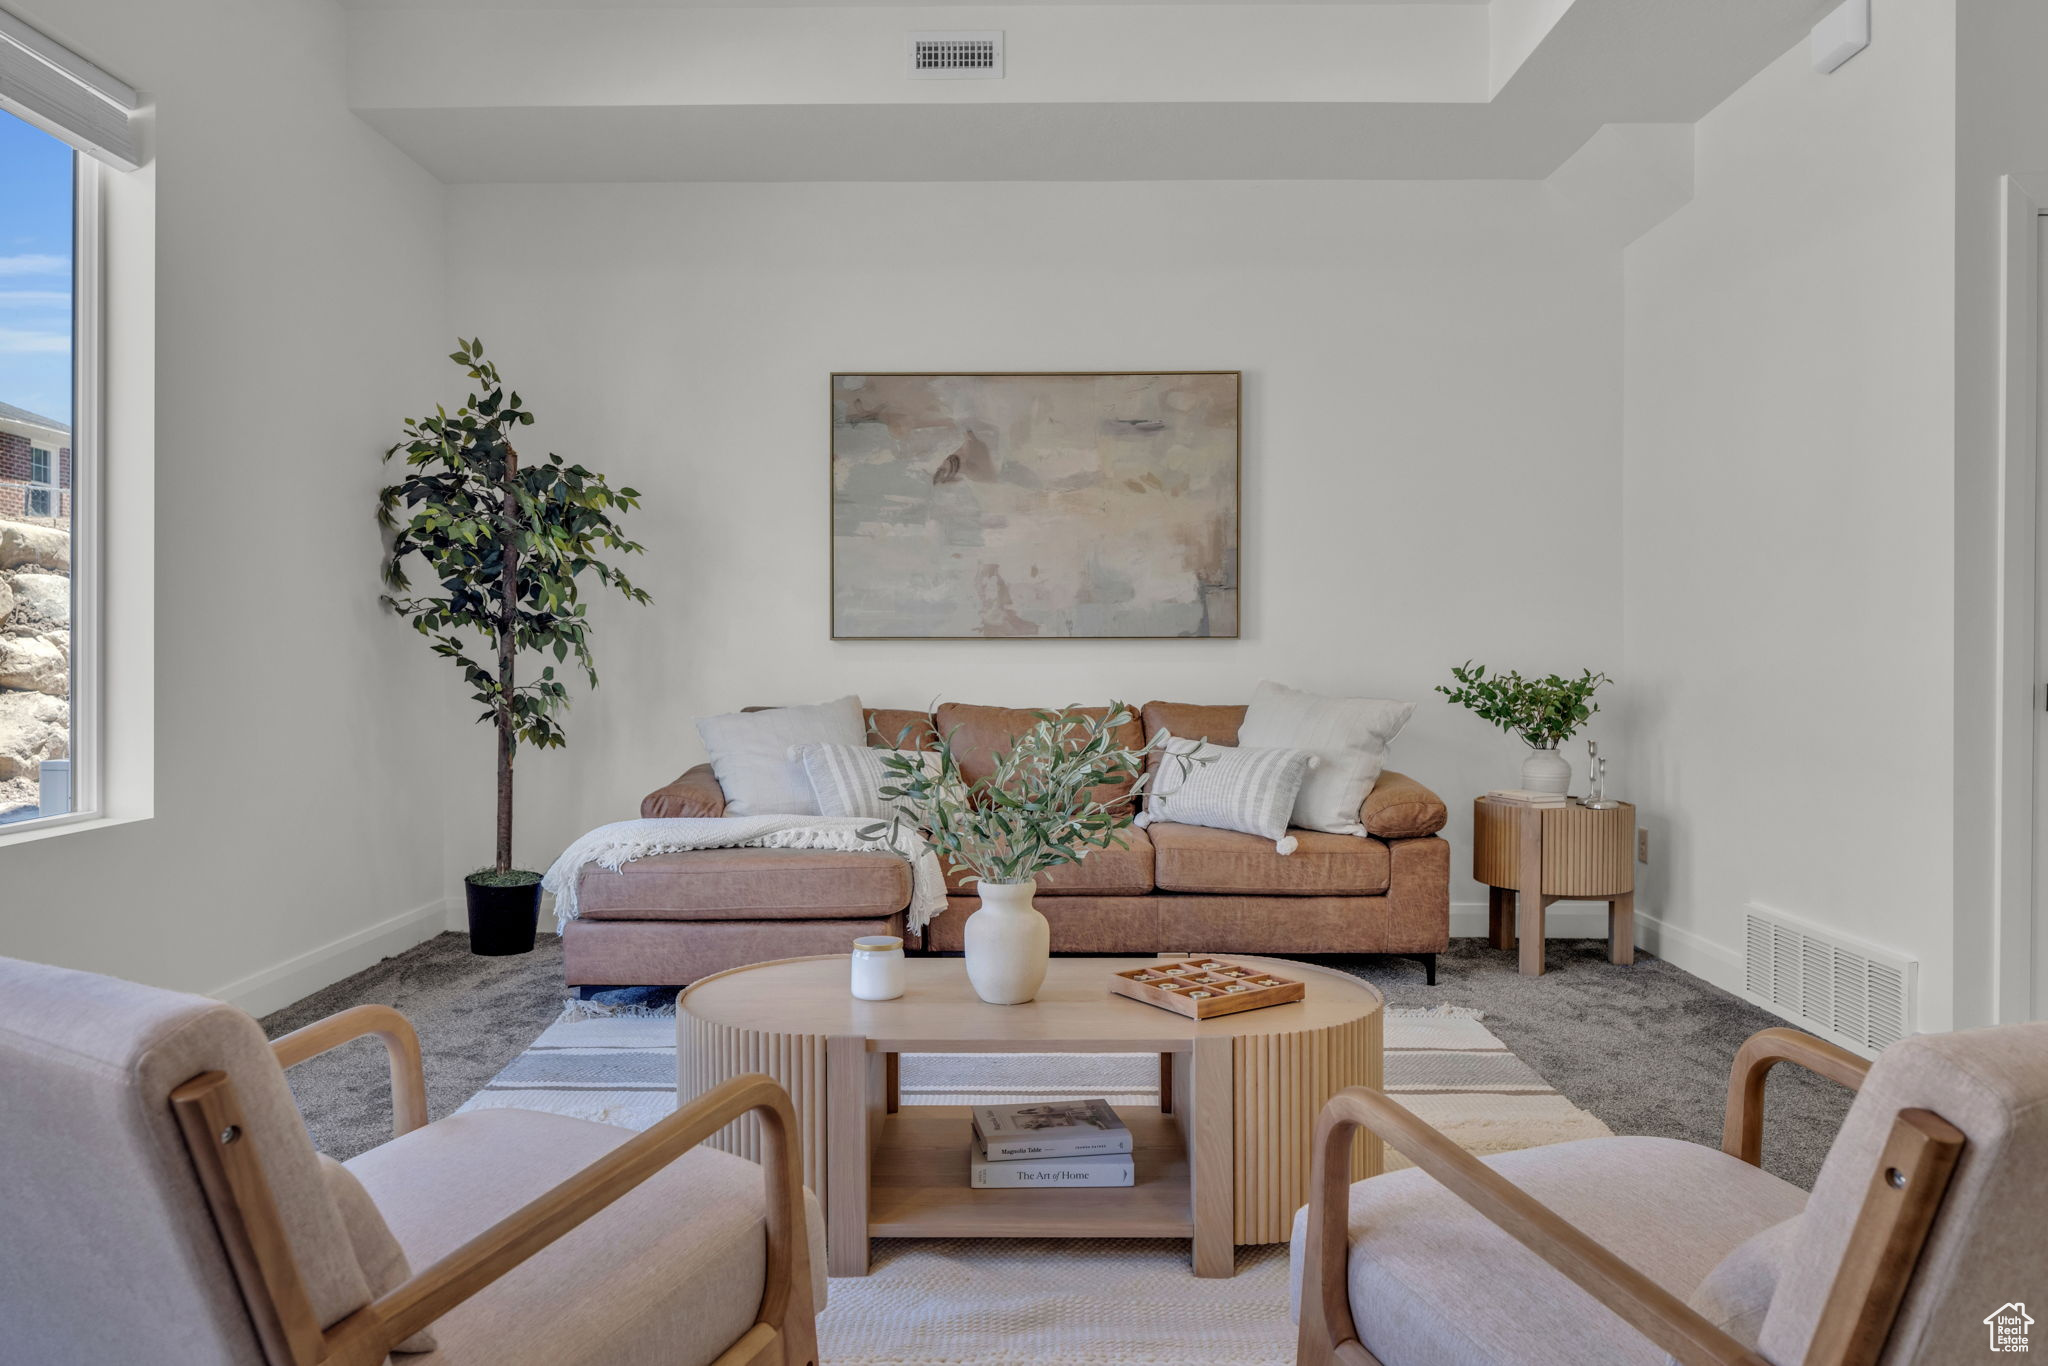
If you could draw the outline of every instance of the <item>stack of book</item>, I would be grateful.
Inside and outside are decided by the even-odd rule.
[[[972,1113],[974,1135],[970,1164],[970,1185],[975,1188],[1012,1188],[1094,1186],[1111,1187],[1135,1185],[1132,1133],[1104,1099],[1085,1099],[975,1108]]]
[[[1573,803],[1574,799],[1565,794],[1532,791],[1518,789],[1490,790],[1485,796],[1490,800],[1517,805],[1539,807],[1566,806]]]

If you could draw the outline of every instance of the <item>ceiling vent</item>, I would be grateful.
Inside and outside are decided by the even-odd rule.
[[[995,79],[1004,76],[1003,31],[919,31],[909,33],[909,76],[922,79]]]
[[[1917,963],[1903,956],[1812,925],[1778,911],[1752,904],[1745,908],[1744,995],[1757,1004],[1868,1056],[1914,1032],[1917,1000]]]

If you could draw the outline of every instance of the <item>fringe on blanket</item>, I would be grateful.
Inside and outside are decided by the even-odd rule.
[[[561,1013],[553,1023],[561,1024],[603,1019],[674,1019],[678,1008],[672,1003],[664,1006],[612,1005],[601,1002],[572,999],[565,1002]]]

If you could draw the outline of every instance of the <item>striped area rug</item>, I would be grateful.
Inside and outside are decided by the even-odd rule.
[[[1295,1329],[1290,1313],[1286,1245],[1239,1248],[1236,1275],[1224,1281],[1193,1278],[1183,1240],[899,1240],[876,1240],[868,1277],[834,1279],[818,1322],[821,1366],[1281,1366],[1295,1362]],[[1476,1012],[1442,1007],[1425,1011],[1387,1010],[1386,1085],[1412,1109],[1471,1150],[1483,1154],[1609,1133],[1599,1119],[1574,1107],[1485,1028]],[[676,1068],[673,1012],[600,1014],[574,1004],[532,1046],[465,1106],[539,1109],[642,1129],[674,1109]],[[1131,1105],[1157,1101],[1156,1055],[905,1055],[901,1068],[905,1104],[989,1103],[1058,1094],[1106,1096]],[[1407,1164],[1389,1149],[1389,1168]]]
[[[1478,1013],[1439,1006],[1430,1010],[1387,1010],[1385,1022],[1385,1088],[1464,1147],[1481,1155],[1610,1132],[1596,1117],[1572,1105],[1485,1028]],[[558,1021],[462,1108],[514,1107],[549,1111],[639,1129],[649,1126],[674,1109],[676,1070],[674,1010],[610,1012],[573,1002]],[[906,1054],[900,1067],[905,1104],[982,1104],[1088,1094],[1131,1106],[1157,1103],[1157,1060],[1150,1054]],[[1406,1164],[1389,1151],[1389,1168]]]

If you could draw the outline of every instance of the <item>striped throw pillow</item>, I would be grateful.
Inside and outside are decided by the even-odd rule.
[[[1164,745],[1165,754],[1198,756],[1214,760],[1188,768],[1184,777],[1179,765],[1164,757],[1155,773],[1156,787],[1148,789],[1145,813],[1133,823],[1141,826],[1163,821],[1239,831],[1274,840],[1277,853],[1292,854],[1298,843],[1288,832],[1289,820],[1302,785],[1319,760],[1307,750],[1223,746],[1200,740],[1184,740],[1168,736]]]
[[[936,754],[833,743],[794,745],[790,751],[791,759],[801,763],[814,793],[821,816],[883,820],[894,818],[898,802],[881,796],[881,787],[898,785],[898,779],[883,767],[883,758],[896,754],[917,759],[928,773],[936,771]]]

